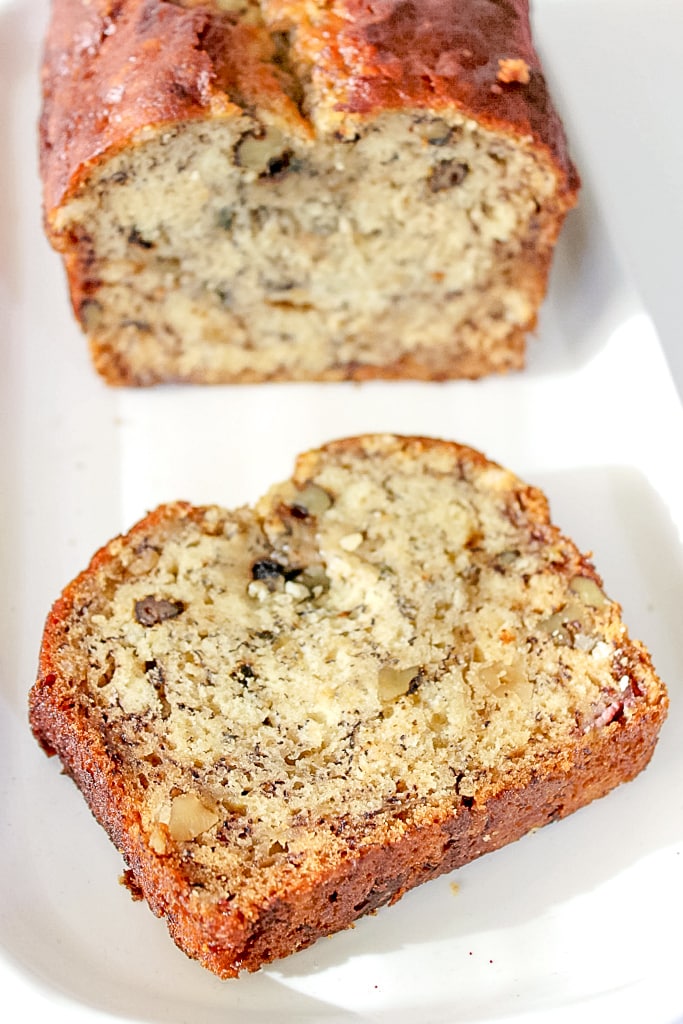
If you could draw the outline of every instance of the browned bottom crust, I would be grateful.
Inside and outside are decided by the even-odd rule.
[[[426,825],[410,827],[398,841],[384,846],[364,839],[349,841],[345,857],[331,863],[324,877],[301,875],[299,887],[285,899],[274,896],[257,917],[239,920],[218,905],[202,916],[193,912],[187,879],[152,854],[132,813],[125,814],[120,797],[122,788],[103,742],[84,721],[74,717],[74,706],[52,706],[49,675],[32,693],[30,715],[33,731],[48,754],[58,753],[97,818],[124,857],[130,871],[130,885],[144,895],[156,915],[166,917],[170,934],[186,953],[223,978],[236,977],[241,970],[254,971],[269,962],[310,946],[319,938],[350,926],[359,917],[398,900],[408,890],[515,840],[534,829],[564,817],[604,795],[621,783],[633,779],[649,762],[668,708],[665,696],[658,704],[639,708],[630,720],[618,718],[570,750],[542,763],[521,787],[493,792],[483,802],[464,801],[453,816],[435,816]]]

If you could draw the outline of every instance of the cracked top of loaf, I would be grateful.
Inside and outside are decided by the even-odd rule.
[[[389,110],[457,110],[487,127],[532,142],[545,154],[568,198],[578,189],[578,175],[570,160],[560,119],[550,100],[530,32],[527,0],[262,0],[54,0],[43,68],[44,103],[41,124],[41,165],[47,218],[83,181],[97,160],[144,138],[148,132],[179,121],[236,117],[245,111],[302,136],[317,133],[353,137],[355,123]]]

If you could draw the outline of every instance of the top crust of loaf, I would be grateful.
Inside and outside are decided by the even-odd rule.
[[[286,28],[300,26],[297,38],[315,67],[326,107],[337,112],[341,121],[346,113],[369,116],[385,110],[454,108],[488,128],[519,137],[531,136],[556,166],[561,191],[576,192],[578,177],[569,157],[562,124],[549,98],[538,55],[532,43],[528,0],[331,0],[264,0],[269,17],[282,20]]]
[[[563,128],[551,102],[530,35],[527,0],[423,0],[419,3],[390,0],[261,0],[261,13],[254,0],[54,0],[42,75],[44,100],[41,122],[41,160],[46,218],[78,188],[98,161],[145,137],[144,132],[187,120],[234,117],[254,109],[294,132],[309,136],[314,122],[318,130],[353,137],[354,123],[390,110],[456,110],[490,128],[534,143],[546,156],[567,208],[572,206],[580,180],[569,158]],[[311,79],[312,110],[301,110],[298,97],[303,79]],[[284,43],[290,49],[284,60],[275,47]],[[253,9],[256,17],[244,18],[244,9]]]

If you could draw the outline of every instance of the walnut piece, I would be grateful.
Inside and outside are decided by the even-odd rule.
[[[380,668],[378,675],[378,695],[383,704],[409,692],[412,681],[419,675],[419,666],[402,669],[397,669],[390,666]]]
[[[212,810],[202,803],[198,796],[192,792],[176,796],[172,801],[170,817],[168,828],[171,836],[174,840],[179,842],[192,840],[218,822],[218,815]]]

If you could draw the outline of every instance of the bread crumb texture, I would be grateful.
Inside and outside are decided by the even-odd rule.
[[[138,845],[117,838],[130,861],[148,859],[182,875],[186,904],[234,909],[242,922],[353,865],[364,851],[392,848],[430,824],[465,818],[506,792],[523,791],[547,774],[572,772],[599,735],[621,736],[643,714],[652,718],[648,759],[667,701],[645,651],[628,638],[616,604],[607,597],[592,564],[549,522],[545,498],[467,447],[422,440],[375,436],[338,442],[300,458],[293,479],[273,489],[253,510],[164,506],[102,551],[58,602],[46,629],[41,677],[32,696],[32,725],[45,744],[77,763],[57,710],[71,700],[68,729],[92,749],[105,742],[108,790],[126,811]],[[560,794],[541,820],[523,818],[522,832],[573,808]],[[316,931],[300,929],[289,945],[294,949],[340,923],[332,919]],[[368,897],[377,881],[370,872],[350,919],[373,906]],[[505,841],[483,813],[483,841],[493,847]],[[240,955],[228,949],[219,971],[233,973]],[[623,779],[643,766],[635,761],[619,768]],[[116,835],[118,817],[109,810],[105,824]],[[136,881],[149,897],[151,871]],[[194,948],[215,970],[217,959]],[[588,784],[579,804],[596,795]],[[605,765],[606,789],[616,783]]]
[[[171,379],[210,383],[251,380],[477,376],[521,367],[526,333],[534,327],[556,239],[578,184],[534,54],[526,43],[525,58],[508,54],[527,14],[501,14],[503,38],[486,41],[484,4],[454,5],[449,21],[432,2],[430,20],[418,5],[383,3],[373,15],[370,5],[238,0],[205,3],[127,0],[118,5],[57,0],[46,62],[42,127],[46,220],[52,242],[65,256],[75,312],[90,339],[97,367],[111,383],[148,384]],[[181,57],[165,52],[175,38]]]

